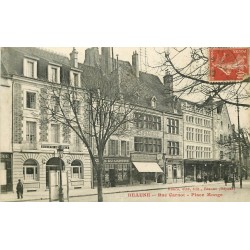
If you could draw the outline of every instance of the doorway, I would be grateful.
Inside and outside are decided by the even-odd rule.
[[[65,165],[63,160],[58,157],[54,157],[50,159],[49,159],[46,164],[46,188],[49,188],[49,171],[58,171],[60,170],[60,166],[61,166],[63,171],[65,169]],[[61,165],[60,163],[61,161]]]

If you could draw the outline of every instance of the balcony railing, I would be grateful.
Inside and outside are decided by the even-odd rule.
[[[21,146],[21,149],[24,150],[37,150],[37,142],[31,142],[33,143],[25,141],[24,141]]]
[[[70,145],[70,151],[73,152],[83,152],[83,145],[79,144],[74,144],[76,145]]]

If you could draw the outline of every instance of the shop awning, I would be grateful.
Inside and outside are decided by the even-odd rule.
[[[156,172],[161,173],[163,172],[159,165],[157,163],[153,162],[133,162],[133,164],[137,169],[140,172]]]

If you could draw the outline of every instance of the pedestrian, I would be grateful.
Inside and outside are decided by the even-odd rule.
[[[204,174],[204,184],[207,183],[207,179],[208,177],[206,171]]]
[[[232,177],[232,189],[236,190],[235,189],[235,174],[233,172]]]
[[[228,180],[228,174],[225,174],[224,177],[225,186],[227,186]]]
[[[17,197],[19,200],[21,198],[22,200],[23,196],[23,185],[20,179],[19,179],[16,187]]]

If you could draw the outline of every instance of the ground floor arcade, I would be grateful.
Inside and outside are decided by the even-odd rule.
[[[57,171],[62,170],[62,172],[66,172],[69,180],[69,188],[72,189],[78,188],[91,187],[92,173],[91,168],[90,159],[88,155],[80,154],[73,154],[65,153],[60,159],[56,152],[15,152],[14,153],[2,156],[2,157],[6,159],[0,161],[4,163],[6,170],[6,184],[2,189],[2,193],[5,189],[5,192],[14,191],[19,178],[23,182],[24,186],[24,192],[41,191],[48,190],[49,186],[49,175],[50,171]]]
[[[195,181],[199,182],[203,181],[205,176],[206,176],[207,180],[211,182],[212,181],[216,181],[221,180],[223,179],[225,174],[230,174],[235,171],[233,165],[231,161],[213,160],[192,160],[186,159],[188,160],[184,160],[184,178],[185,182],[190,182]]]

